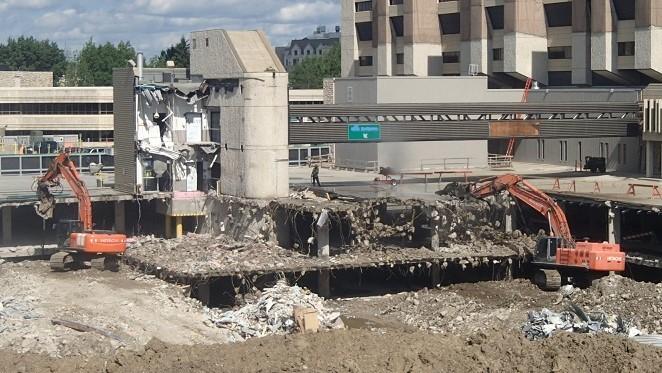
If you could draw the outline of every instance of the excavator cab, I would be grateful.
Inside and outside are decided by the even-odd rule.
[[[83,228],[81,220],[60,220],[53,225],[54,230],[55,230],[58,247],[65,248],[69,246],[69,241],[71,233],[78,232],[82,232]]]
[[[559,237],[552,237],[546,236],[540,238],[537,243],[535,254],[535,261],[545,263],[555,263],[556,259],[557,250],[560,246],[562,241]]]

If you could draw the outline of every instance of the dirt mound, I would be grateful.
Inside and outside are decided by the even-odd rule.
[[[88,360],[76,358],[54,359],[38,355],[6,353],[0,352],[0,370],[4,372],[68,372],[72,371],[141,372],[301,372],[305,371],[346,372],[395,372],[536,371],[589,371],[612,372],[624,371],[657,372],[662,361],[662,350],[617,337],[560,334],[542,342],[531,342],[516,334],[505,332],[495,332],[473,335],[468,338],[452,337],[396,331],[347,330],[305,335],[267,337],[238,344],[206,346],[175,346],[156,341],[150,342],[143,353],[123,352],[109,359],[92,358]]]

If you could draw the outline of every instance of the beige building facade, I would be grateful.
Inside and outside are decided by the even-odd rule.
[[[493,88],[521,87],[529,76],[542,84],[550,86],[639,85],[662,81],[662,49],[655,46],[662,45],[662,0],[415,0],[342,0],[342,77],[385,76],[430,76],[487,75]]]

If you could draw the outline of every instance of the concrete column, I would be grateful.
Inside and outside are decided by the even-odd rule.
[[[330,253],[329,234],[330,229],[329,224],[325,224],[322,226],[318,227],[317,232],[317,245],[318,251],[317,255],[320,257],[328,257]]]
[[[651,141],[645,141],[645,145],[646,151],[645,160],[646,164],[645,171],[646,177],[653,177],[654,165],[654,147],[653,149],[654,143]]]
[[[330,270],[326,269],[326,270],[323,269],[319,271],[318,278],[318,295],[324,298],[329,298],[331,294],[330,285]]]
[[[609,243],[615,244],[616,243],[620,243],[621,235],[621,211],[612,207],[608,211],[608,239]]]
[[[508,233],[512,233],[516,228],[517,230],[516,211],[517,213],[515,202],[511,200],[509,203],[509,207],[506,209],[505,222],[505,231]]]
[[[440,247],[439,227],[439,223],[440,219],[438,211],[434,208],[431,213],[429,222],[431,238],[431,249],[436,252]]]
[[[164,215],[165,233],[165,238],[172,238],[172,220],[170,216],[168,215]]]
[[[116,201],[114,210],[115,220],[114,219],[115,232],[120,233],[126,233],[126,220],[125,201]]]
[[[432,288],[436,288],[441,286],[441,267],[439,263],[433,263],[431,267],[430,268],[430,278],[431,286]]]
[[[178,216],[174,219],[176,219],[176,233],[175,237],[178,238],[182,237],[183,235],[183,218],[180,216]]]
[[[3,206],[2,209],[2,243],[5,245],[9,245],[12,241],[13,237],[12,236],[12,206]]]

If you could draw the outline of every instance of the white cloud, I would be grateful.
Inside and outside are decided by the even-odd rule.
[[[274,45],[286,45],[291,39],[304,37],[309,34],[319,25],[333,26],[339,24],[340,8],[338,0],[213,0],[193,2],[178,0],[117,0],[102,2],[78,0],[0,0],[4,26],[0,30],[0,42],[10,36],[31,35],[40,38],[47,38],[70,50],[79,49],[90,37],[97,42],[109,42],[130,41],[138,49],[143,50],[148,56],[156,54],[192,31],[210,28],[245,29],[264,29]]]

